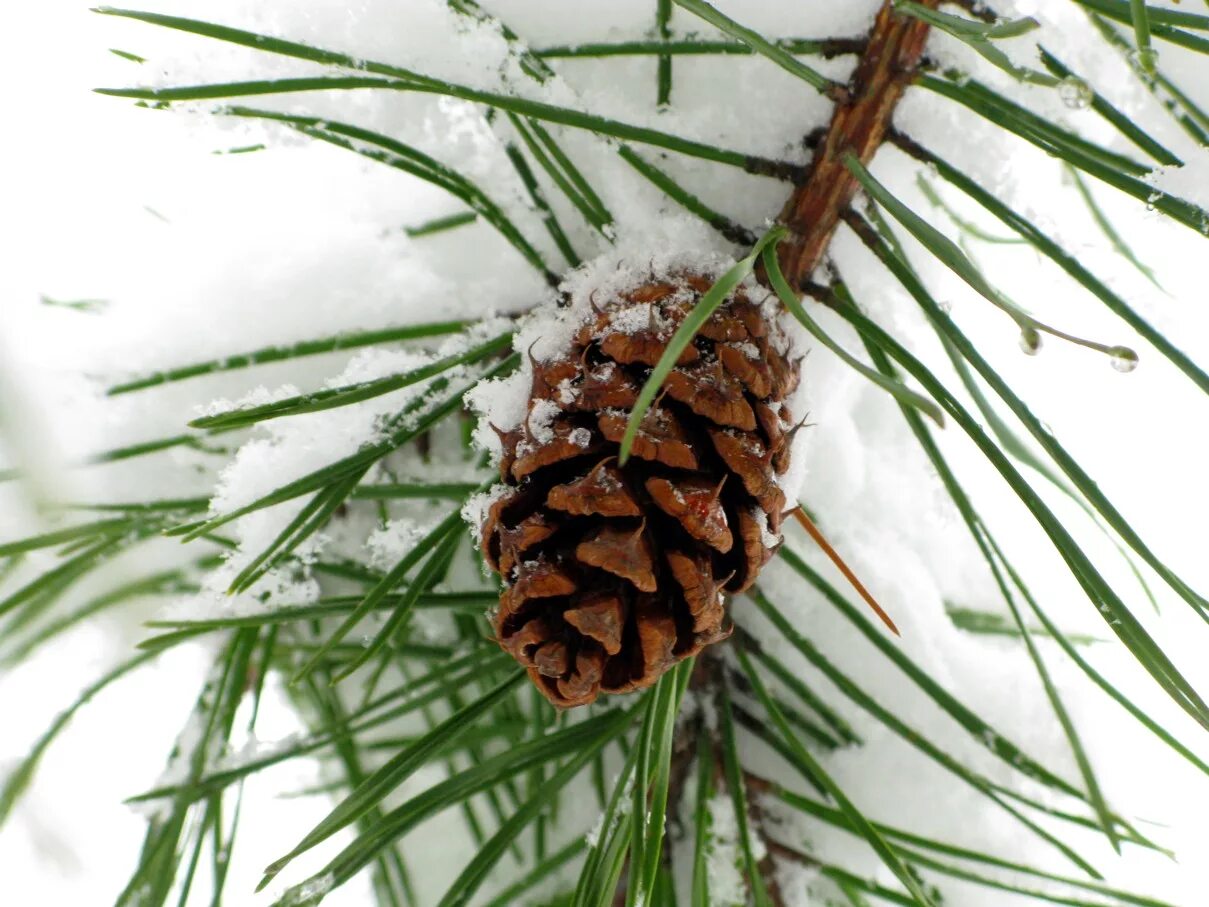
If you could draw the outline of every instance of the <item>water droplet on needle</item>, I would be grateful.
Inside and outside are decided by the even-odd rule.
[[[1134,371],[1138,365],[1139,359],[1138,355],[1133,350],[1126,347],[1115,347],[1110,351],[1112,367],[1117,371],[1123,373],[1128,373]]]

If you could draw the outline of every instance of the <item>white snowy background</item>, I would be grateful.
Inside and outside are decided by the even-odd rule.
[[[543,283],[486,225],[413,241],[400,228],[460,209],[436,189],[356,156],[277,131],[199,115],[153,112],[89,93],[93,85],[181,84],[314,71],[305,65],[92,14],[79,0],[40,0],[6,11],[0,189],[0,456],[31,471],[31,483],[2,489],[0,540],[21,537],[44,526],[47,502],[216,494],[222,510],[355,448],[369,434],[374,406],[273,423],[216,479],[229,460],[172,451],[119,468],[65,469],[91,452],[174,434],[214,401],[372,377],[398,368],[390,353],[339,354],[105,400],[106,382],[150,369],[353,329],[516,310],[543,296]],[[1076,778],[1073,762],[1021,644],[956,631],[943,611],[945,599],[991,611],[1003,607],[968,535],[891,402],[819,348],[805,362],[811,417],[804,501],[902,628],[904,650],[1027,749]],[[1209,401],[1107,311],[1027,247],[972,245],[991,278],[1041,318],[1088,337],[1137,345],[1143,363],[1130,375],[1116,373],[1104,357],[1049,340],[1038,357],[1021,355],[1011,323],[913,247],[923,278],[1163,559],[1203,592],[1209,585],[1205,554]],[[110,903],[132,868],[144,821],[121,801],[154,781],[198,686],[208,650],[185,647],[106,692],[77,717],[46,758],[25,800],[0,834],[0,903],[21,905]],[[1040,223],[1203,366],[1209,362],[1205,240],[1098,184],[1095,197],[1136,252],[1162,275],[1160,292],[1113,252],[1057,164],[938,97],[911,91],[898,123]],[[1069,835],[1114,883],[1188,907],[1209,901],[1209,784],[1130,720],[1044,641],[1040,643],[1114,807],[1176,853],[1173,861],[1132,848],[1119,860],[1095,834]],[[677,59],[672,110],[655,113],[653,59],[555,62],[565,80],[528,93],[729,147],[805,160],[798,138],[827,118],[824,101],[760,58]],[[236,24],[482,85],[497,86],[506,48],[497,34],[457,23],[437,0],[146,0],[146,8]],[[852,708],[867,746],[831,757],[827,768],[865,811],[892,824],[1066,871],[1035,837]],[[0,680],[0,770],[21,758],[54,714],[137,642],[160,603],[143,603],[79,628]],[[320,111],[407,138],[494,188],[533,238],[543,237],[492,135],[473,108],[444,100],[365,93],[284,99],[284,109]],[[999,781],[1011,778],[784,568],[769,569],[766,587],[831,657],[899,714]],[[955,427],[947,429],[944,449],[1061,627],[1106,636],[1107,629],[1024,510]],[[1204,205],[1209,199],[1208,164],[1093,38],[1077,6],[1065,0],[1019,0],[996,8],[1043,19],[1047,46],[1190,163],[1167,184]],[[618,257],[640,262],[654,250],[738,251],[674,208],[591,137],[567,131],[566,142],[618,218]],[[329,808],[323,799],[280,796],[318,780],[316,764],[294,761],[251,785],[227,903],[269,903],[250,894],[262,866]],[[654,18],[651,0],[493,0],[483,3],[533,45],[644,37]],[[1199,689],[1209,689],[1204,627],[1155,580],[1164,613],[1157,620],[1114,550],[1061,495],[1044,493]],[[832,253],[860,303],[938,366],[942,358],[913,306],[848,232],[839,232]],[[772,37],[858,33],[868,26],[875,0],[826,4],[731,0],[718,6]],[[673,155],[659,162],[714,206],[755,228],[779,209],[785,186]],[[1090,647],[1086,657],[1204,757],[1204,735],[1160,693],[1120,646]],[[452,823],[415,839],[417,864],[442,868],[420,886],[432,898],[471,851]],[[807,824],[785,836],[885,879],[862,842]],[[1065,107],[1055,91],[1002,87],[1119,150],[1129,150],[1091,111]],[[917,166],[887,148],[872,168],[896,193],[947,229],[952,227],[913,187]],[[167,540],[116,562],[74,597],[183,557]],[[1162,66],[1187,89],[1209,85],[1205,60],[1163,47]],[[259,736],[268,742],[301,730],[280,690],[273,688]],[[1013,904],[1022,899],[945,881],[953,905]],[[253,553],[290,513],[244,521],[237,534]],[[569,210],[558,209],[586,258],[605,251]],[[366,903],[367,889],[359,880],[329,898],[332,905]],[[198,612],[238,606],[206,595],[173,606]],[[106,301],[91,313],[44,304],[41,299]],[[963,49],[937,38],[936,55],[970,63]],[[821,313],[824,324],[855,351],[853,335]],[[737,604],[736,617],[759,630],[750,605]],[[110,47],[147,57],[141,66],[107,52]],[[215,153],[262,142],[267,150],[235,155]],[[700,27],[678,11],[676,29]],[[846,62],[817,64],[841,74]]]

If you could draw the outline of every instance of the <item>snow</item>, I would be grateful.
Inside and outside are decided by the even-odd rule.
[[[281,903],[286,907],[304,907],[316,903],[332,889],[335,883],[334,873],[326,873],[288,890]]]
[[[650,303],[643,303],[613,309],[610,313],[609,324],[612,329],[619,333],[626,334],[632,334],[647,330],[653,326],[663,327],[661,320],[656,320],[658,317]]]
[[[572,379],[568,378],[560,382],[557,389],[557,396],[558,402],[564,405],[569,405],[575,402],[578,396],[578,392],[573,385]]]
[[[413,548],[416,542],[433,529],[439,520],[439,516],[435,516],[421,523],[412,519],[390,520],[386,525],[372,533],[366,542],[370,557],[370,563],[379,569],[388,570]]]
[[[601,836],[609,834],[629,818],[633,804],[633,792],[634,778],[632,773],[627,777],[625,786],[620,795],[610,823],[606,829],[605,825],[606,814],[603,810],[598,816],[591,828],[585,833],[585,841],[589,847],[597,847],[606,839]],[[615,790],[621,776],[615,776],[610,780],[609,790]]]
[[[503,484],[496,484],[487,490],[469,497],[461,512],[464,521],[471,527],[481,526],[493,504],[497,501],[515,493],[513,487]],[[478,534],[474,533],[475,543],[479,543]]]
[[[413,240],[401,228],[461,210],[449,197],[397,172],[266,124],[153,112],[87,93],[90,85],[169,84],[314,73],[313,66],[88,14],[78,0],[45,0],[16,10],[4,84],[24,87],[6,95],[9,122],[37,124],[36,140],[6,146],[0,287],[0,458],[34,471],[33,490],[0,486],[3,539],[27,535],[52,500],[131,500],[190,490],[222,513],[379,439],[382,419],[424,392],[425,384],[343,409],[266,423],[250,435],[217,436],[213,453],[184,448],[95,470],[63,470],[90,453],[180,433],[187,418],[404,371],[499,332],[498,321],[466,337],[341,353],[216,375],[110,400],[107,384],[168,366],[341,332],[526,311],[514,348],[543,362],[557,356],[592,305],[652,275],[687,268],[716,276],[742,254],[635,174],[610,145],[569,129],[556,134],[614,214],[613,242],[596,234],[548,183],[547,194],[586,265],[563,275],[568,307],[485,225]],[[1068,749],[1020,644],[956,631],[943,602],[1001,610],[976,550],[889,398],[795,332],[796,349],[809,354],[791,414],[803,420],[785,489],[799,489],[829,538],[903,629],[902,650],[1031,753],[1077,778]],[[509,84],[527,95],[738,149],[804,163],[800,137],[827,117],[827,103],[760,58],[677,58],[672,108],[654,111],[654,60],[554,61],[563,78],[539,87],[521,75],[499,31],[455,17],[437,0],[302,0],[294,2],[155,0],[146,6],[308,40],[494,90]],[[1199,516],[1209,504],[1202,459],[1209,440],[1204,401],[1154,350],[1141,346],[1138,370],[1121,376],[1104,357],[1050,339],[1035,358],[1020,355],[1013,327],[897,230],[922,278],[1158,551],[1199,589],[1209,588]],[[142,823],[119,802],[154,780],[204,673],[209,653],[199,644],[134,674],[76,717],[0,836],[6,888],[52,903],[89,903],[118,890],[137,852]],[[1090,179],[1096,200],[1142,260],[1161,266],[1162,293],[1115,254],[1055,161],[936,95],[908,91],[896,125],[962,167],[1061,243],[1198,361],[1209,362],[1201,238]],[[1073,836],[1114,883],[1181,904],[1199,904],[1209,883],[1202,777],[1145,734],[1041,639],[1037,641],[1117,811],[1146,818],[1178,864],[1132,848],[1119,860],[1091,833]],[[862,713],[775,637],[742,598],[731,613],[853,722],[866,745],[819,757],[856,804],[881,821],[1066,871],[1043,844]],[[486,187],[558,272],[565,270],[491,131],[469,104],[416,95],[366,93],[264,100],[264,104],[348,120],[412,141]],[[842,670],[963,762],[1001,783],[1021,781],[914,688],[793,572],[774,561],[761,584]],[[5,764],[23,755],[51,715],[140,638],[159,603],[142,602],[68,635],[51,651],[0,679]],[[1206,202],[1206,158],[1132,79],[1120,78],[1119,57],[1097,48],[1077,4],[1017,0],[1000,11],[1042,19],[1047,48],[1189,164],[1154,176],[1154,189]],[[1103,623],[1020,506],[952,425],[937,439],[1033,588],[1064,628],[1103,633]],[[304,498],[225,526],[238,546],[195,595],[180,596],[168,614],[207,618],[314,600],[320,588],[302,564],[269,574],[245,596],[224,595],[231,578],[297,514]],[[969,243],[974,259],[1013,298],[1055,323],[1123,343],[1131,338],[1122,323],[1028,248]],[[533,45],[645,37],[654,19],[650,0],[563,6],[534,0],[484,2]],[[1154,617],[1115,551],[1077,510],[1039,481],[1035,485],[1198,687],[1209,687],[1202,631],[1169,593]],[[277,796],[316,782],[316,764],[299,760],[247,795],[262,834],[240,840],[230,889],[244,895],[293,829],[313,826],[327,804]],[[957,384],[915,306],[844,229],[832,245],[833,261],[864,310]],[[782,204],[787,187],[730,168],[634,146],[711,205],[757,231]],[[777,0],[730,0],[717,6],[772,37],[861,33],[877,2],[788,5]],[[385,527],[368,518],[307,544],[302,558],[340,552],[384,567],[438,512],[427,502],[408,502]],[[1203,755],[1203,740],[1115,643],[1084,652],[1098,669]],[[990,72],[989,85],[1123,153],[1136,154],[1092,109],[1069,103],[1071,93],[1022,85]],[[864,842],[788,813],[777,828],[789,843],[889,883]],[[431,875],[421,902],[474,851],[456,818],[412,844]],[[190,552],[165,539],[116,560],[72,595],[80,602],[157,564],[182,564]],[[502,431],[525,421],[529,365],[512,378],[479,385],[468,397]],[[886,148],[871,169],[904,202],[957,235],[914,185],[918,167]],[[473,458],[431,463],[400,453],[394,472],[441,482],[476,477]],[[285,740],[301,729],[283,689],[266,699],[264,740]],[[1163,64],[1188,91],[1204,84],[1204,61],[1164,46]],[[1007,231],[933,177],[926,178],[962,216],[999,235]],[[840,318],[816,306],[815,319],[857,356],[861,341]],[[931,53],[987,73],[960,43],[937,36]],[[1011,896],[955,885],[955,903],[999,907]],[[787,544],[844,589],[799,532],[787,528]],[[329,895],[326,905],[367,903],[363,879]],[[41,298],[106,300],[96,314],[44,305]],[[831,895],[824,879],[794,882],[803,902]],[[1004,46],[1019,63],[1038,66],[1029,36]],[[789,784],[783,767],[753,744],[744,754]],[[500,488],[475,497],[464,514],[476,525]],[[104,53],[111,46],[149,56],[142,67]],[[722,799],[711,806],[718,832],[733,834]],[[675,28],[713,34],[677,9]],[[1023,787],[1046,804],[1071,805],[1042,788]],[[263,142],[266,151],[236,155],[210,153]],[[714,853],[720,892],[731,855]],[[484,423],[475,438],[488,449],[499,442]],[[849,64],[839,59],[818,66],[837,75]]]
[[[711,900],[722,907],[740,907],[746,903],[748,887],[741,872],[742,860],[739,838],[739,828],[733,802],[728,792],[723,791],[715,794],[707,805],[710,829],[706,868]]]
[[[550,443],[554,438],[553,422],[561,413],[561,409],[556,401],[549,399],[538,399],[531,403],[525,424],[529,434],[529,443],[534,446],[543,446]],[[486,415],[489,420],[492,415],[489,411]]]
[[[756,522],[761,534],[761,539],[763,546],[767,549],[775,549],[782,541],[782,536],[771,531],[768,524],[768,516],[762,508],[752,508],[751,513]]]

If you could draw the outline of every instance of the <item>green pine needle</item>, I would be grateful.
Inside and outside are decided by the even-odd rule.
[[[664,382],[673,369],[680,355],[717,308],[719,308],[751,273],[763,249],[778,242],[785,233],[784,227],[777,227],[767,231],[747,256],[739,261],[721,276],[701,298],[673,334],[659,360],[645,382],[631,411],[620,446],[619,465],[625,465],[630,455],[632,446],[640,430],[641,424]]]

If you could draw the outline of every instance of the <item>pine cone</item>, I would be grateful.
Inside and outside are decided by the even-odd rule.
[[[798,382],[798,363],[788,360],[786,339],[776,323],[740,289],[712,315],[680,357],[642,424],[625,467],[618,464],[619,444],[637,395],[676,329],[712,282],[698,275],[679,275],[630,290],[600,307],[580,326],[564,355],[550,361],[535,362],[525,424],[501,435],[503,480],[481,522],[482,553],[506,585],[493,623],[500,645],[526,667],[535,685],[558,707],[594,702],[599,692],[619,693],[646,687],[677,662],[730,635],[722,593],[747,590],[776,549],[786,499],[776,480],[788,467],[793,420],[784,401]]]

